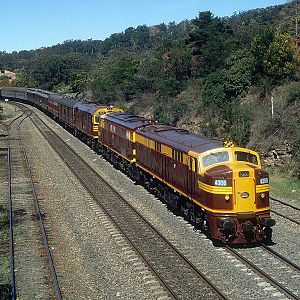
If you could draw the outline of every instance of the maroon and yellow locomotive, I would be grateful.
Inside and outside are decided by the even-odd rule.
[[[231,243],[246,243],[260,241],[271,238],[271,228],[276,222],[270,217],[269,196],[269,181],[268,174],[262,170],[259,155],[253,150],[226,145],[187,131],[170,126],[153,123],[143,118],[121,113],[102,115],[99,127],[99,144],[109,155],[112,161],[128,171],[128,169],[137,180],[142,180],[158,189],[165,202],[174,207],[178,208],[193,222],[208,230],[212,238]]]

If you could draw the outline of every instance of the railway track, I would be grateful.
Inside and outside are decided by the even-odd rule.
[[[61,138],[57,137],[49,127],[41,121],[38,117],[34,116],[36,126],[67,165],[75,176],[79,179],[85,188],[100,205],[110,219],[127,240],[128,244],[138,253],[141,259],[155,275],[157,279],[172,299],[189,299],[190,296],[198,298],[201,295],[188,293],[192,291],[199,290],[199,279],[210,287],[211,282],[204,276],[198,275],[198,287],[193,287],[193,281],[189,282],[189,275],[185,275],[185,269],[192,274],[191,278],[195,279],[198,269],[187,261],[183,264],[178,261],[176,256],[184,258],[176,249],[161,237],[152,236],[152,231],[156,229],[150,229],[145,226],[146,220],[141,221],[141,217],[136,211],[132,212],[132,208],[128,210],[128,204],[123,203],[124,199],[116,192],[112,191],[113,188],[106,182],[102,182],[106,187],[97,187],[95,182],[103,181],[96,172],[92,169],[83,161],[77,155]],[[225,249],[265,280],[264,284],[266,289],[270,289],[286,296],[291,299],[299,299],[299,290],[297,290],[298,283],[300,276],[299,271],[300,267],[266,245],[262,245],[256,252],[259,256],[253,256],[253,251],[248,253],[241,249]],[[180,270],[183,277],[187,278],[189,291],[185,291],[180,285],[183,281],[171,268],[175,262],[175,268]],[[163,256],[169,256],[171,262],[162,263],[159,266],[160,260],[153,253],[149,253],[152,244],[155,244],[155,251]],[[206,299],[227,298],[222,292],[212,290],[205,295]],[[135,220],[136,226],[128,224],[128,220]],[[164,269],[169,269],[170,278]],[[120,211],[116,210],[119,205]],[[39,127],[45,128],[41,131]],[[265,258],[261,261],[259,257]],[[190,269],[186,267],[190,264]],[[139,232],[140,227],[143,231]],[[108,198],[104,200],[104,196]],[[206,292],[202,291],[202,295]]]
[[[280,216],[298,225],[300,225],[300,208],[294,206],[290,204],[284,202],[280,200],[270,197],[270,199],[272,202],[272,207],[271,212]]]
[[[62,299],[59,285],[45,230],[37,196],[27,155],[20,132],[21,125],[24,120],[30,116],[31,112],[24,110],[23,113],[16,118],[7,126],[8,134],[8,187],[10,238],[10,261],[11,283],[11,299],[16,299],[20,297],[19,290],[24,297],[44,297],[48,298],[53,296],[53,285],[55,286],[56,299]],[[40,233],[47,255],[53,280],[45,280],[48,276],[49,270],[45,270],[44,263],[40,258],[41,256],[40,246],[37,237]],[[35,220],[38,220],[40,225],[38,230]]]
[[[299,281],[300,279],[300,267],[275,251],[266,245],[263,245],[255,251],[251,251],[254,249],[234,249],[227,245],[224,245],[226,250],[248,268],[265,280],[261,285],[270,290],[278,291],[290,299],[300,299]]]
[[[153,273],[157,280],[166,292],[167,296],[172,299],[189,299],[193,298],[198,299],[227,299],[224,293],[215,287],[213,283],[169,242],[146,220],[107,182],[84,161],[59,137],[40,119],[34,114],[31,119],[37,128],[85,188],[119,231],[138,255],[148,269]]]

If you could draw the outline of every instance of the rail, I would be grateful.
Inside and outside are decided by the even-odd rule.
[[[10,264],[11,284],[11,300],[15,300],[15,282],[14,263],[14,250],[13,229],[13,224],[12,203],[12,191],[11,186],[12,182],[11,177],[11,148],[9,144],[8,149],[8,194],[9,214],[9,233],[10,241],[9,245],[10,251]]]

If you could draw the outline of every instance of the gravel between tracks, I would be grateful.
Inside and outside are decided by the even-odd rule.
[[[149,193],[142,187],[136,185],[122,173],[116,170],[107,162],[97,155],[85,145],[77,140],[71,135],[55,123],[51,122],[54,130],[100,174],[107,180],[112,183],[121,194],[128,200],[153,224],[171,241],[180,249],[184,250],[196,266],[197,265],[203,271],[219,286],[226,290],[226,294],[232,299],[285,299],[284,295],[276,291],[266,282],[244,266],[231,256],[222,248],[216,248],[211,244],[213,243],[200,233],[192,231],[192,226],[181,218],[176,216],[167,210],[166,206]],[[274,229],[274,234],[277,244],[281,244],[282,229],[278,226]],[[287,235],[287,240],[292,241],[297,238],[297,232],[290,228]],[[289,244],[284,242],[282,246],[288,253]],[[40,113],[39,114],[45,120],[47,118]]]
[[[299,237],[300,233],[300,226],[282,217],[272,213],[272,216],[277,222],[274,228],[273,237],[274,245],[269,246],[281,254],[297,264],[300,265],[300,241]]]

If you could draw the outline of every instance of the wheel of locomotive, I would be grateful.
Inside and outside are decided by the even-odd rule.
[[[164,195],[164,186],[159,182],[157,186],[157,196],[161,199],[163,199]]]
[[[163,190],[163,194],[161,195],[163,195],[162,199],[164,203],[168,204],[169,202],[169,191],[168,187],[164,187]]]
[[[140,184],[141,182],[141,177],[142,177],[140,172],[138,168],[137,167],[133,165],[131,169],[131,173],[132,179],[137,183],[135,184]]]
[[[93,150],[97,152],[96,150],[97,148],[97,143],[98,145],[97,139],[93,139],[93,141],[91,147]]]
[[[171,206],[173,211],[176,212],[177,215],[179,208],[179,202],[180,196],[176,193],[170,192],[170,206]]]
[[[154,184],[154,188],[153,190],[154,194],[157,198],[161,198],[161,190],[160,183],[155,180]]]
[[[264,242],[269,245],[272,244],[272,229],[271,227],[267,227],[264,229],[265,237]]]
[[[184,201],[181,201],[180,208],[181,215],[185,218],[183,219],[188,219],[189,210],[186,204],[186,200],[182,200]]]
[[[189,217],[190,221],[194,224],[196,219],[195,216],[195,207],[194,203],[190,201],[189,204]]]

